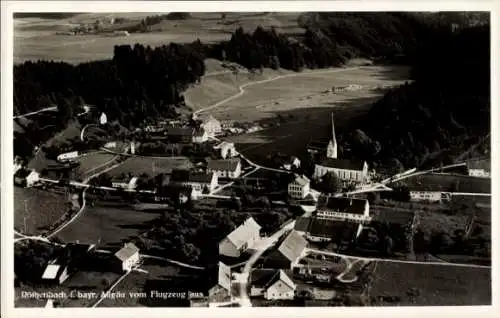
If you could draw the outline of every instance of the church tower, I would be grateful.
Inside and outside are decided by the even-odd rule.
[[[327,158],[337,158],[337,144],[335,132],[334,123],[333,112],[331,115],[331,123],[332,135],[327,147]]]

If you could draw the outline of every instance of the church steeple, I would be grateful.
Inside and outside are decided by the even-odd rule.
[[[327,147],[327,157],[330,158],[337,158],[337,144],[335,132],[334,123],[333,112],[331,115],[331,124],[332,134],[331,138]]]

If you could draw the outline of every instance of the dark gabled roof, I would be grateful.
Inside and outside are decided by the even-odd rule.
[[[356,170],[360,171],[363,170],[364,164],[366,162],[362,161],[352,160],[347,159],[329,158],[324,159],[319,165],[331,168],[334,168],[346,170]]]
[[[296,222],[294,228],[295,231],[304,232],[306,232],[308,228],[311,221],[311,218],[305,217],[300,217],[296,219]]]
[[[185,127],[167,127],[165,130],[165,135],[174,136],[191,136],[194,134],[194,130],[193,128]]]
[[[209,170],[222,171],[229,171],[234,172],[239,164],[240,164],[240,159],[236,158],[231,158],[233,159],[219,160],[209,160],[207,165],[207,169]]]
[[[281,254],[290,261],[293,262],[297,260],[307,246],[307,240],[302,237],[297,231],[292,230],[281,244],[278,249]]]
[[[283,270],[269,269],[253,269],[250,274],[250,282],[251,286],[259,288],[267,288],[269,287],[279,280],[280,280],[288,286],[293,289],[295,288],[295,284],[293,282],[290,278],[291,273],[287,273]]]
[[[139,248],[132,243],[131,243],[124,244],[126,245],[114,254],[115,256],[116,257],[123,262],[130,258],[134,254],[139,252]]]
[[[213,177],[213,173],[198,173],[187,170],[176,169],[172,171],[171,177],[171,181],[176,182],[191,182],[206,183],[210,183]]]
[[[330,220],[313,218],[311,222],[307,233],[313,236],[329,238],[335,243],[349,242],[353,240],[356,236],[359,226],[359,224],[352,222],[347,222]]]
[[[491,193],[491,179],[485,178],[472,177],[463,175],[441,174],[425,174],[408,178],[405,182],[410,191],[448,192],[482,193]]]
[[[342,213],[359,214],[364,214],[365,205],[367,201],[363,199],[343,198],[320,196],[318,203],[317,210],[330,210]]]

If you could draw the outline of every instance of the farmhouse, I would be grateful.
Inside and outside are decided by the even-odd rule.
[[[217,174],[213,173],[200,173],[187,170],[176,169],[172,171],[171,177],[170,179],[172,184],[177,185],[191,186],[195,195],[203,194],[201,193],[205,192],[212,192],[218,185],[218,179]]]
[[[207,166],[207,172],[211,173],[215,173],[219,178],[228,178],[233,179],[238,178],[241,174],[241,163],[240,159],[236,158],[231,159],[215,160],[209,160]]]
[[[406,179],[406,184],[410,192],[410,200],[415,201],[437,202],[450,201],[452,193],[468,193],[471,195],[491,195],[491,178],[473,177],[460,175],[442,174],[430,174],[420,175]]]
[[[218,150],[220,151],[219,156],[220,154],[220,158],[225,159],[233,157],[235,157],[237,154],[234,143],[230,142],[223,141],[221,144],[215,146],[214,149]]]
[[[19,186],[26,187],[30,187],[37,183],[38,182],[40,177],[39,173],[34,170],[30,170],[21,168],[14,174],[14,183]]]
[[[204,129],[207,132],[208,136],[214,137],[222,132],[222,127],[221,122],[212,116],[208,116],[208,117],[203,119],[201,124],[200,127]]]
[[[113,188],[117,188],[129,190],[133,190],[137,187],[137,183],[138,177],[129,177],[125,176],[123,177],[119,177],[112,180],[112,186]]]
[[[297,157],[293,156],[290,157],[285,159],[282,166],[283,168],[283,169],[291,171],[291,170],[300,168],[301,163],[299,159]]]
[[[219,261],[217,272],[217,282],[213,287],[209,289],[208,293],[210,302],[221,302],[226,301],[230,298],[231,294],[231,268],[223,263]]]
[[[296,266],[303,255],[307,246],[307,240],[302,237],[297,231],[292,230],[285,238],[281,243],[278,248],[271,253],[267,258],[265,262],[267,267],[268,265],[270,268],[281,269],[292,269]]]
[[[251,284],[250,296],[255,297],[261,296],[268,300],[293,299],[295,295],[296,286],[290,277],[284,270],[264,269],[254,269],[250,274],[250,286]]]
[[[122,271],[130,271],[134,265],[136,265],[140,261],[139,254],[139,249],[132,243],[126,243],[123,248],[122,248],[114,254],[115,258],[115,263],[117,260],[119,267]]]
[[[491,168],[490,161],[488,160],[471,160],[467,162],[467,167],[469,176],[477,177],[490,178],[491,176]]]
[[[69,243],[64,249],[61,256],[49,262],[42,275],[42,282],[45,284],[61,284],[77,271],[90,251],[94,248],[94,245],[78,244]]]
[[[65,161],[73,159],[78,157],[79,154],[78,151],[72,151],[70,152],[64,153],[57,156],[57,161]]]
[[[328,219],[340,221],[346,221],[346,220],[359,223],[369,222],[371,218],[369,212],[369,200],[348,198],[341,198],[320,196],[317,203],[316,218],[321,219]]]
[[[364,161],[352,161],[345,159],[327,158],[320,163],[315,165],[314,178],[319,179],[325,175],[330,172],[334,172],[338,177],[342,183],[346,184],[353,183],[363,183],[366,179],[368,175],[368,164]]]
[[[219,254],[230,257],[240,257],[242,253],[243,253],[254,245],[254,243],[260,239],[260,232],[261,226],[251,217],[246,220],[246,221],[233,231],[225,238],[219,243]]]
[[[306,236],[307,239],[312,242],[333,242],[339,247],[349,246],[360,234],[362,230],[362,225],[354,222],[346,222],[327,219],[312,218],[307,231]]]
[[[195,143],[203,143],[207,141],[209,136],[207,132],[204,128],[198,128],[200,129],[195,129],[195,131],[193,133],[192,142]]]
[[[297,175],[293,181],[288,185],[288,192],[289,196],[295,199],[303,199],[306,197],[310,190],[310,181],[307,177],[303,176],[299,176]]]

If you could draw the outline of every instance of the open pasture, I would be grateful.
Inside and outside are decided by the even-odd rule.
[[[397,296],[402,297],[398,303],[389,303],[381,302],[376,305],[436,306],[469,305],[491,305],[491,269],[419,264],[407,264],[384,262],[378,262],[374,274],[374,281],[369,295],[373,297],[384,296]]]
[[[65,242],[73,242],[78,241],[83,244],[95,244],[99,242],[102,246],[113,247],[119,246],[147,230],[151,227],[150,222],[158,217],[158,213],[154,212],[137,211],[128,207],[114,207],[102,205],[97,205],[94,207],[86,207],[83,213],[72,223],[58,233],[57,237],[61,239]]]
[[[26,188],[14,187],[14,227],[24,233],[35,234],[39,233],[46,227],[54,223],[68,211],[68,198],[62,193],[60,193],[33,188]],[[26,224],[26,228],[24,228],[24,224]]]
[[[161,174],[159,173],[168,174],[174,169],[189,169],[192,167],[192,163],[186,158],[172,158],[136,157],[131,157],[117,167],[107,173],[113,176],[118,176],[124,173],[126,174],[131,173],[134,175],[139,176],[144,173],[148,174],[150,176]]]
[[[269,27],[273,26],[283,33],[295,33],[302,30],[297,25],[298,13],[227,13],[223,20],[221,13],[209,12],[191,13],[191,18],[184,20],[165,20],[156,25],[152,25],[152,33],[132,33],[128,36],[113,36],[104,34],[88,35],[58,35],[57,32],[67,32],[81,24],[93,25],[96,20],[112,17],[125,19],[124,21],[116,22],[111,26],[104,28],[111,31],[125,28],[138,24],[142,18],[166,13],[94,13],[80,14],[69,18],[57,19],[23,18],[17,19],[14,28],[14,61],[18,63],[28,60],[59,60],[71,63],[77,63],[96,60],[110,59],[113,54],[113,47],[116,45],[141,43],[145,45],[156,46],[167,45],[172,42],[183,43],[198,40],[207,43],[230,39],[231,33],[241,26],[246,30],[251,32],[258,26]]]

